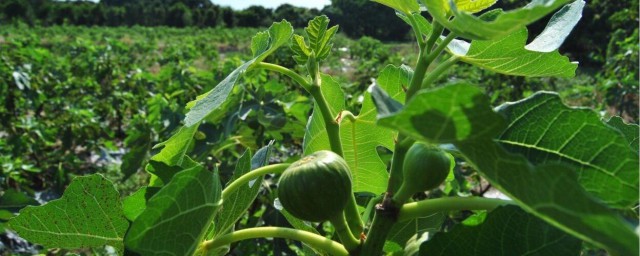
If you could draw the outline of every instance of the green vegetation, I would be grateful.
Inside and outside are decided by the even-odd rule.
[[[454,9],[445,1],[422,1],[428,12],[412,0],[338,1],[320,12],[287,6],[273,10],[257,7],[236,11],[194,1],[153,1],[150,9],[131,1],[63,2],[9,0],[0,3],[0,20],[14,23],[0,29],[0,234],[0,254],[95,254],[254,255],[277,254],[319,255],[438,254],[449,255],[490,254],[519,255],[638,254],[638,110],[638,30],[625,15],[638,15],[624,0],[611,9],[602,1],[589,2],[561,0],[534,2],[525,9],[508,0],[493,6],[494,1],[457,1]],[[285,195],[306,209],[292,208],[290,201],[278,198],[278,182],[302,157],[330,151],[341,162],[319,166],[305,166]],[[343,172],[333,182],[351,185],[341,189],[310,179],[338,165]],[[325,212],[312,208],[322,204],[332,206],[329,221],[305,218]],[[90,16],[100,7],[104,13],[120,13],[123,23],[111,24],[109,16]],[[347,193],[338,206],[319,196]],[[128,25],[133,27],[81,27],[68,24]],[[57,22],[65,10],[74,13],[65,21]],[[379,40],[411,39],[416,42],[384,42]],[[600,7],[607,20],[591,12]],[[578,44],[589,32],[598,36]],[[35,244],[20,244],[16,234]],[[386,26],[406,29],[390,33]],[[484,10],[503,6],[511,11]],[[92,23],[91,18],[100,17],[102,23]],[[25,15],[14,15],[20,6]],[[588,64],[578,67],[575,58]],[[136,16],[142,10],[154,12]]]

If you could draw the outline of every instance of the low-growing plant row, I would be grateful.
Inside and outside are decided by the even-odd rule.
[[[539,91],[521,99],[494,106],[496,96],[488,96],[480,78],[478,85],[461,79],[441,79],[446,75],[456,74],[459,62],[506,76],[573,78],[579,65],[557,51],[579,21],[585,4],[584,0],[541,0],[513,10],[491,9],[496,0],[374,0],[392,10],[414,32],[418,54],[407,64],[379,67],[374,63],[392,60],[373,39],[361,39],[350,53],[368,66],[359,75],[377,72],[367,88],[330,75],[341,71],[334,45],[340,25],[330,26],[327,16],[318,16],[297,33],[286,19],[275,23],[245,43],[252,53],[243,60],[225,61],[222,75],[211,71],[170,68],[171,85],[134,72],[121,81],[112,80],[118,71],[112,61],[127,63],[132,71],[140,59],[153,58],[155,62],[198,58],[178,43],[166,48],[168,55],[112,58],[111,54],[125,47],[150,47],[143,42],[128,46],[117,40],[107,40],[105,47],[77,42],[70,43],[71,64],[44,67],[37,79],[61,79],[65,75],[100,78],[81,87],[55,87],[56,100],[75,101],[75,108],[62,111],[55,106],[68,106],[42,97],[32,88],[40,83],[27,77],[30,66],[14,66],[13,77],[25,90],[4,96],[4,121],[16,127],[4,135],[15,152],[35,144],[41,148],[29,152],[70,151],[72,165],[74,152],[95,151],[103,142],[87,141],[94,132],[122,138],[129,151],[123,157],[123,180],[135,174],[141,165],[149,177],[146,186],[131,188],[130,196],[120,192],[109,176],[77,173],[60,198],[39,206],[24,206],[15,217],[11,212],[0,217],[8,220],[6,227],[32,243],[42,246],[90,254],[151,255],[585,255],[595,253],[614,255],[638,255],[639,127],[616,116],[606,119],[589,107],[568,107],[558,93]],[[527,25],[550,15],[546,28],[534,38],[528,38]],[[206,58],[217,58],[221,53],[202,36],[187,44],[210,50]],[[12,106],[24,100],[43,107],[30,114]],[[15,189],[3,194],[23,206],[30,200]],[[25,57],[44,52],[25,38]],[[109,98],[96,108],[83,94]],[[44,119],[65,129],[38,130]],[[13,185],[25,180],[23,171],[11,172]],[[14,159],[16,170],[38,172]],[[243,43],[238,35],[229,35],[230,47]],[[126,136],[118,135],[122,122],[128,124]],[[190,97],[188,102],[170,100],[184,94]],[[96,54],[101,61],[82,61]],[[78,73],[59,72],[68,68]],[[61,174],[46,179],[63,179]],[[40,60],[52,57],[42,53]]]

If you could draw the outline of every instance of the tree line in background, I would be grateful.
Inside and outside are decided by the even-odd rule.
[[[334,24],[340,24],[340,31],[353,38],[368,36],[385,41],[401,41],[409,39],[409,27],[396,17],[394,12],[383,6],[367,0],[333,0],[321,10],[303,8],[285,4],[273,9],[255,5],[242,10],[234,10],[229,7],[216,5],[209,0],[102,0],[98,2],[86,1],[20,0],[2,0],[0,4],[0,24],[22,22],[32,26],[70,25],[89,26],[135,26],[206,27],[266,27],[274,21],[286,19],[296,28],[304,27],[310,19],[320,14],[326,14]],[[604,0],[592,0],[587,3],[581,23],[575,29],[571,40],[561,50],[576,60],[580,61],[582,66],[593,66],[600,68],[612,60],[619,64],[616,55],[627,53],[630,45],[637,49],[638,27],[638,1],[634,0],[608,1]],[[529,1],[509,0],[501,0],[496,3],[498,8],[511,9],[527,3]],[[546,21],[542,20],[531,27],[532,34],[537,34],[545,26]],[[629,63],[621,63],[625,66],[637,65],[637,57]]]

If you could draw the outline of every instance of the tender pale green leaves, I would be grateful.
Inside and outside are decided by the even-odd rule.
[[[101,247],[105,245],[110,245],[117,249],[120,254],[124,251],[123,238],[129,224],[123,213],[119,194],[111,182],[98,174],[78,177],[73,180],[60,199],[51,201],[42,206],[29,206],[21,210],[20,215],[9,221],[9,226],[21,236],[31,242],[54,248],[74,249],[83,248]]]
[[[210,114],[218,108],[226,101],[233,88],[238,80],[242,75],[246,71],[250,68],[252,64],[261,62],[265,58],[290,40],[293,30],[291,24],[286,21],[274,23],[267,31],[259,33],[252,40],[251,48],[254,54],[254,58],[246,62],[231,73],[213,89],[205,94],[205,96],[196,101],[195,104],[186,115],[184,122],[186,127],[196,126]],[[268,32],[268,37],[264,35]]]
[[[497,0],[453,0],[454,3],[457,9],[457,10],[472,13],[480,12],[481,11],[488,8],[497,2]]]
[[[127,234],[125,242],[128,248],[143,255],[190,255],[195,251],[209,227],[215,214],[221,205],[221,188],[217,174],[212,173],[201,166],[196,166],[179,172],[159,191],[148,201],[146,210],[136,218]]]
[[[329,18],[324,15],[316,17],[307,24],[309,25],[305,28],[305,32],[309,44],[305,43],[305,38],[299,35],[294,35],[294,41],[291,46],[291,48],[294,53],[294,58],[298,64],[305,64],[312,52],[315,53],[316,60],[320,61],[325,59],[329,54],[333,46],[333,39],[338,29],[338,25],[328,28],[329,22]]]
[[[491,254],[496,256],[527,255],[580,255],[581,241],[546,223],[542,220],[523,211],[518,206],[502,206],[489,213],[485,222],[477,226],[465,226],[461,224],[455,225],[450,232],[437,234],[428,241],[422,244],[419,255],[466,255],[470,256]]]
[[[385,143],[379,141],[388,139],[392,144],[392,136],[390,131],[386,131],[388,138],[379,132],[382,128],[379,127],[374,130],[362,130],[373,127],[373,121],[368,125],[362,121],[358,121],[354,124],[347,120],[343,120],[340,124],[340,134],[343,147],[343,157],[348,164],[352,173],[353,192],[366,192],[381,193],[385,189],[387,177],[386,167],[377,155],[375,147]],[[311,118],[308,123],[303,146],[305,155],[321,150],[330,150],[330,145],[324,122],[320,111],[317,106],[314,106],[314,110]],[[344,95],[339,85],[334,79],[325,74],[321,75],[322,83],[321,89],[333,113],[340,113],[344,108]]]
[[[421,0],[424,4],[433,18],[445,27],[459,36],[467,39],[476,40],[494,40],[511,34],[522,29],[527,25],[532,23],[564,5],[571,0],[535,0],[526,6],[515,10],[505,12],[494,19],[490,21],[486,21],[454,6],[449,6],[450,0]],[[449,19],[452,14],[454,19]]]
[[[420,7],[416,0],[371,0],[373,1],[387,6],[403,13],[406,15],[410,15],[413,13],[419,13],[420,11]]]
[[[429,91],[423,91],[417,94],[408,102],[403,110],[394,115],[380,116],[378,123],[384,126],[395,128],[401,132],[419,139],[437,143],[449,143],[489,136],[499,133],[504,124],[495,112],[489,108],[483,107],[488,105],[489,101],[476,86],[465,84],[455,84]],[[483,123],[488,119],[496,119],[495,123]]]
[[[504,115],[507,119],[508,125],[498,140],[508,151],[524,154],[534,165],[552,160],[561,162],[571,166],[578,171],[579,182],[589,192],[610,206],[617,208],[631,208],[638,203],[639,162],[637,154],[630,148],[628,143],[621,133],[604,124],[593,110],[570,108],[564,105],[558,95],[553,93],[537,93],[527,99],[513,103],[505,104],[498,108],[498,112]]]
[[[620,117],[616,116],[609,119],[607,125],[611,126],[621,132],[624,136],[630,147],[638,154],[640,144],[639,146],[640,127],[636,124],[626,124]]]
[[[458,148],[472,166],[496,187],[523,207],[527,211],[555,226],[577,237],[603,247],[618,254],[631,255],[638,255],[638,238],[629,224],[586,192],[578,182],[577,172],[567,165],[553,164],[534,166],[523,156],[510,153],[504,150],[493,138],[499,135],[505,128],[505,122],[501,116],[491,111],[488,98],[477,91],[470,93],[476,96],[469,96],[471,88],[460,90],[462,85],[454,85],[430,91],[422,91],[395,116],[403,116],[395,122],[383,122],[387,119],[394,120],[393,116],[380,119],[378,123],[397,129],[418,140],[425,140],[438,143],[451,142]],[[527,120],[529,127],[535,127],[537,120]],[[453,129],[453,132],[443,132],[443,128]],[[432,100],[417,101],[422,97]],[[593,137],[602,136],[597,133],[592,133]],[[424,114],[431,110],[434,114]],[[413,119],[421,122],[412,123]],[[561,188],[561,193],[555,188]]]
[[[534,77],[545,76],[573,77],[578,66],[576,62],[570,62],[568,58],[559,54],[557,51],[546,53],[535,51],[526,50],[524,46],[526,42],[528,34],[526,28],[496,40],[484,41],[473,40],[470,45],[466,42],[457,40],[454,44],[450,44],[449,51],[453,54],[459,57],[460,60],[476,66],[499,73],[510,75]]]
[[[231,229],[238,219],[242,217],[258,195],[263,178],[261,177],[247,184],[245,188],[237,190],[224,200],[222,207],[222,211],[217,215],[216,219],[214,235],[216,237],[225,234]],[[259,150],[253,158],[250,149],[246,150],[244,154],[240,158],[236,164],[234,174],[230,182],[237,179],[246,173],[252,170],[268,164],[269,155],[271,148],[271,143]]]
[[[584,0],[578,0],[565,6],[553,15],[543,32],[539,35],[530,43],[524,48],[531,51],[544,52],[551,52],[556,50],[560,47],[582,16],[582,11],[585,5]]]

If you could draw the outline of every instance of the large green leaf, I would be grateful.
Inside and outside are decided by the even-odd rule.
[[[566,56],[561,56],[557,50],[549,53],[528,50],[524,49],[528,34],[526,27],[511,34],[496,40],[483,41],[475,40],[470,44],[463,41],[456,40],[455,44],[450,44],[449,51],[458,57],[461,61],[500,73],[510,75],[534,77],[545,76],[573,77],[578,66],[576,62],[570,62]]]
[[[502,206],[489,213],[484,223],[477,226],[465,226],[461,224],[456,225],[451,231],[444,233],[438,233],[428,241],[421,245],[419,255],[466,255],[470,256],[491,254],[496,256],[527,255],[580,255],[581,247],[581,241],[546,223],[542,220],[523,211],[518,206]]]
[[[459,36],[467,39],[476,40],[491,40],[498,39],[523,29],[527,25],[532,23],[564,5],[571,0],[535,0],[526,6],[515,10],[505,12],[490,21],[486,21],[467,12],[458,8],[454,5],[450,6],[451,0],[421,0],[433,18],[445,27]]]
[[[380,119],[378,123],[397,129],[418,140],[425,140],[439,143],[450,142],[454,144],[471,164],[494,186],[518,203],[527,211],[577,237],[606,248],[612,252],[628,255],[638,255],[638,238],[629,224],[586,192],[578,183],[577,172],[567,165],[553,164],[534,166],[523,156],[510,153],[504,150],[493,138],[499,135],[505,128],[505,123],[502,117],[496,113],[492,113],[488,98],[477,90],[469,88],[462,91],[463,85],[454,85],[430,91],[422,91],[415,96],[416,100],[422,98],[433,100],[410,101],[404,109],[394,115],[403,118],[396,122],[384,122],[385,119],[393,120],[393,116]],[[453,130],[453,132],[443,132],[444,128]],[[537,120],[529,120],[532,127]],[[431,113],[425,115],[425,109]],[[421,120],[413,123],[409,120]],[[602,136],[594,132],[593,136]],[[451,136],[441,136],[447,133]]]
[[[149,199],[146,209],[136,218],[128,232],[125,241],[126,247],[143,255],[190,255],[196,250],[221,204],[221,187],[217,173],[213,174],[199,165],[179,172],[162,189]]]
[[[636,124],[626,124],[621,117],[616,116],[611,118],[607,123],[610,126],[620,131],[624,136],[630,147],[638,154],[640,144],[639,143],[640,131],[640,127]]]
[[[517,202],[527,211],[545,220],[549,223],[577,237],[608,249],[612,252],[624,255],[638,255],[638,237],[628,223],[608,208],[592,197],[580,186],[576,172],[566,165],[542,165],[535,167],[522,156],[510,154],[494,141],[490,140],[480,140],[460,143],[455,144],[474,167],[498,189]]]
[[[489,101],[477,87],[466,84],[455,84],[439,88],[432,91],[419,93],[414,96],[411,101],[407,103],[404,109],[394,115],[381,116],[378,123],[384,126],[395,128],[401,132],[419,139],[439,143],[449,143],[483,137],[500,132],[504,124],[493,110],[481,107],[488,105]],[[495,123],[483,123],[488,119],[496,119]]]
[[[322,91],[334,113],[340,113],[340,133],[344,156],[352,172],[354,192],[363,192],[382,193],[386,188],[388,176],[385,165],[377,154],[376,147],[381,146],[392,149],[395,135],[392,131],[375,125],[376,115],[376,110],[369,93],[365,93],[362,107],[359,115],[352,118],[344,117],[347,112],[341,112],[344,108],[344,96],[338,84],[329,76],[322,75]],[[399,101],[403,101],[404,95],[403,87],[407,85],[412,75],[412,71],[407,66],[399,67],[388,66],[381,73],[376,82]],[[305,136],[304,149],[305,154],[309,154],[319,150],[331,150],[326,132],[324,122],[319,111],[316,107],[308,124]]]
[[[237,190],[224,200],[222,207],[222,211],[216,217],[214,236],[218,236],[227,233],[231,229],[238,219],[244,215],[257,196],[259,192],[263,178],[261,177],[248,184],[245,188]],[[230,182],[237,179],[246,173],[252,170],[268,164],[269,155],[271,148],[271,143],[259,150],[252,159],[252,155],[251,150],[248,149],[240,158],[236,164],[234,174]]]
[[[71,249],[101,247],[105,245],[110,245],[117,249],[120,254],[124,250],[123,239],[129,224],[123,213],[120,195],[111,182],[98,174],[77,177],[73,180],[60,199],[51,201],[42,206],[29,206],[21,210],[19,215],[9,222],[10,228],[16,231],[22,237],[34,243],[40,244],[50,248],[58,248]]]
[[[551,161],[558,161],[571,166],[578,171],[579,181],[584,188],[610,206],[618,208],[631,208],[638,203],[639,163],[637,154],[629,147],[629,143],[620,132],[604,124],[593,110],[570,108],[564,105],[558,95],[554,93],[537,93],[527,99],[513,103],[503,104],[497,111],[506,117],[508,125],[498,140],[508,151],[522,154],[535,164]]]
[[[252,40],[251,48],[254,53],[254,58],[246,62],[231,73],[213,89],[200,97],[186,115],[184,122],[186,127],[196,126],[210,114],[220,107],[227,99],[239,78],[250,68],[252,64],[260,62],[270,54],[289,41],[293,33],[293,29],[290,23],[284,20],[281,22],[276,22],[266,31],[258,33]],[[264,35],[268,32],[268,37]]]
[[[585,5],[584,0],[578,0],[565,6],[553,15],[548,24],[540,35],[539,35],[530,43],[525,48],[528,50],[540,52],[549,52],[557,50],[571,32],[582,16],[582,11]]]

